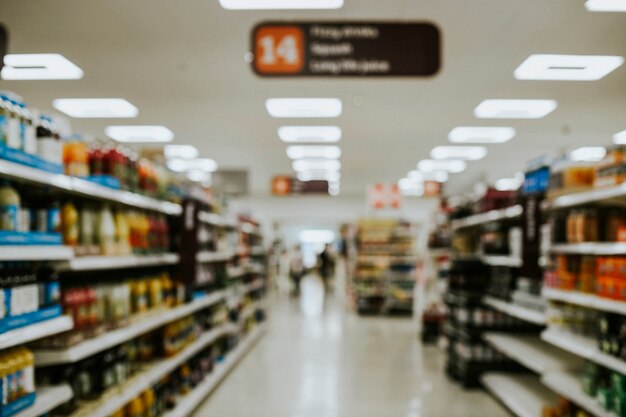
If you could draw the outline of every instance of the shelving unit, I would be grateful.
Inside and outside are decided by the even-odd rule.
[[[202,263],[221,262],[225,262],[231,260],[236,254],[233,252],[228,251],[218,252],[211,252],[205,251],[197,253],[197,262]]]
[[[165,413],[163,417],[186,417],[192,414],[211,392],[215,390],[224,379],[228,375],[263,336],[267,329],[266,325],[261,325],[255,329],[232,352],[227,355],[223,363],[219,364],[215,370],[189,394],[181,399],[175,408],[169,412]]]
[[[56,245],[14,245],[6,246],[0,246],[0,261],[64,261],[72,259],[74,256],[74,252],[72,248],[68,246]]]
[[[40,417],[73,398],[73,393],[71,387],[67,384],[63,384],[61,385],[38,388],[36,400],[33,406],[26,409],[14,415],[13,417]]]
[[[541,381],[545,386],[549,388],[554,392],[564,397],[598,417],[619,417],[614,413],[608,412],[602,408],[595,398],[590,397],[582,390],[580,380],[574,372],[557,371],[555,372],[550,372],[542,376]]]
[[[619,203],[624,204],[624,199],[626,196],[626,183],[615,186],[604,187],[557,197],[545,203],[542,208],[545,210],[552,210],[569,208],[591,203],[597,203],[601,202],[612,203]]]
[[[128,326],[107,332],[65,349],[39,349],[34,351],[36,366],[44,366],[76,362],[149,332],[166,324],[182,318],[213,305],[224,299],[224,291],[218,291],[206,297],[194,301],[185,305],[167,310],[154,312],[147,317],[143,318]]]
[[[165,254],[143,255],[113,256],[89,256],[73,258],[66,265],[62,265],[61,269],[73,271],[88,271],[108,269],[134,268],[160,266],[174,265],[179,262],[179,255],[172,253],[163,253]]]
[[[514,206],[502,209],[489,211],[484,213],[477,214],[466,217],[462,219],[452,220],[451,225],[452,229],[455,230],[473,226],[477,226],[496,221],[514,219],[521,216],[523,209],[520,205]]]
[[[217,214],[206,211],[199,211],[198,216],[200,221],[206,224],[218,227],[226,228],[230,228],[234,229],[237,225],[236,221],[230,220],[223,217]]]
[[[486,373],[481,377],[481,381],[486,388],[511,411],[518,417],[536,417],[541,416],[543,407],[547,404],[554,404],[557,400],[557,396],[545,390],[536,377],[527,375],[520,375],[500,373]]]
[[[482,261],[486,264],[492,266],[518,267],[516,268],[522,267],[522,259],[514,257],[508,256],[501,256],[487,255],[482,257]]]
[[[626,255],[626,243],[612,242],[587,242],[589,243],[566,244],[555,244],[550,247],[550,252],[557,254],[586,255],[608,256],[613,255]]]
[[[539,311],[524,307],[492,297],[487,296],[483,298],[483,303],[497,310],[516,318],[538,325],[544,325],[546,321],[545,313]]]
[[[6,349],[27,343],[67,331],[71,330],[73,327],[73,321],[71,317],[66,316],[63,316],[44,321],[20,328],[1,334],[0,335],[0,350]]]
[[[42,186],[46,186],[86,197],[127,205],[132,207],[150,210],[170,215],[180,215],[182,212],[182,207],[178,204],[160,200],[127,191],[113,189],[85,180],[60,174],[54,174],[4,160],[0,160],[0,175],[18,181],[33,183]]]
[[[575,369],[581,365],[581,361],[576,356],[568,354],[555,347],[548,345],[539,338],[535,336],[514,335],[506,333],[500,333],[491,332],[483,334],[483,338],[499,351],[529,369],[538,374],[543,374],[550,371],[559,370]]]
[[[626,303],[605,298],[590,294],[573,291],[568,291],[545,287],[542,289],[542,295],[549,300],[559,301],[607,312],[626,315]]]

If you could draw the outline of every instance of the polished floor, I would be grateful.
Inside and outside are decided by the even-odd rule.
[[[486,417],[510,416],[507,412],[488,395],[479,390],[465,391],[449,381],[443,373],[444,359],[442,352],[434,347],[423,347],[418,343],[413,320],[404,318],[372,317],[359,317],[347,309],[339,297],[331,296],[325,297],[321,284],[316,277],[307,277],[303,283],[302,295],[299,301],[284,296],[273,298],[269,330],[257,345],[225,381],[197,411],[195,417],[221,416],[226,417]]]

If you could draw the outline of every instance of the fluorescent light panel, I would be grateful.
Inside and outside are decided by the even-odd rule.
[[[531,99],[488,99],[480,103],[474,110],[474,115],[478,118],[522,119],[537,119],[545,117],[556,109],[558,105],[555,100]]]
[[[292,165],[293,169],[297,172],[308,171],[339,171],[341,168],[341,163],[337,160],[311,159],[301,159],[293,161]]]
[[[613,142],[616,144],[626,144],[626,130],[625,130],[615,134],[613,137]]]
[[[164,126],[156,125],[129,125],[127,126],[108,126],[105,130],[106,135],[119,142],[138,143],[145,143],[168,142],[172,141],[174,138],[174,133]]]
[[[266,108],[270,116],[277,118],[332,118],[339,117],[342,112],[342,101],[336,98],[272,98],[266,100]]]
[[[466,162],[461,160],[434,160],[421,160],[417,165],[418,170],[425,172],[442,171],[453,173],[457,173],[461,172],[465,170],[467,166]]]
[[[495,188],[499,191],[513,191],[518,189],[521,185],[523,181],[521,181],[517,178],[500,178],[502,179],[498,179],[495,183]]]
[[[338,9],[343,6],[344,0],[220,0],[220,3],[223,8],[230,10],[268,10],[291,9]]]
[[[407,178],[415,180],[428,181],[447,182],[449,178],[448,172],[444,171],[440,171],[424,172],[417,170],[412,170],[407,173]]]
[[[479,160],[483,158],[487,155],[487,149],[482,146],[436,146],[430,153],[432,159],[441,160],[455,159],[466,160]]]
[[[174,158],[181,158],[185,159],[196,158],[199,156],[199,152],[197,148],[191,145],[166,145],[164,148],[164,156],[169,159]]]
[[[572,161],[579,161],[577,162],[586,161],[600,161],[605,157],[606,153],[606,149],[602,147],[582,147],[571,151],[568,153],[569,157]]]
[[[187,178],[192,181],[197,182],[202,182],[206,183],[211,182],[212,178],[212,173],[210,172],[199,170],[195,170],[187,172]]]
[[[176,172],[202,171],[207,172],[213,172],[217,170],[218,164],[214,160],[207,158],[198,158],[194,159],[169,159],[166,164],[169,169]]]
[[[133,104],[122,98],[60,98],[53,100],[53,107],[59,111],[73,118],[133,118],[138,116],[139,111]]]
[[[582,81],[592,81],[601,79],[624,63],[624,58],[620,56],[578,55],[560,55],[536,54],[530,56],[515,70],[514,75],[517,80],[559,80]]]
[[[318,142],[323,142],[327,143],[338,142],[342,136],[342,129],[336,126],[283,126],[278,128],[278,135],[281,140],[288,143],[307,142],[313,143]]]
[[[585,4],[588,11],[597,12],[626,12],[626,0],[587,0]]]
[[[454,128],[449,134],[448,139],[454,143],[483,143],[487,144],[502,143],[509,141],[515,136],[515,129],[511,127],[475,127],[464,126]]]
[[[337,159],[341,157],[341,149],[336,146],[301,146],[295,145],[287,147],[286,152],[287,156],[291,159],[315,158],[328,159]]]
[[[57,80],[80,79],[84,76],[82,69],[60,54],[54,53],[48,54],[9,54],[4,57],[4,68],[2,69],[1,76],[3,80]]]
[[[306,181],[323,180],[331,182],[332,181],[339,181],[341,177],[340,171],[326,171],[322,170],[320,171],[303,171],[297,172],[297,176],[298,180],[302,181]]]

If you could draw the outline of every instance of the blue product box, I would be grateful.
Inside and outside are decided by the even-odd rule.
[[[53,305],[55,306],[46,307],[37,311],[16,316],[9,316],[0,320],[0,334],[13,330],[31,325],[40,322],[56,318],[61,316],[62,310],[60,305]]]
[[[0,417],[10,417],[34,405],[36,398],[36,393],[30,393],[2,407],[0,411]]]
[[[89,176],[85,178],[87,180],[109,188],[116,189],[120,189],[121,185],[119,179],[111,176],[105,175],[95,175],[93,176]]]
[[[17,149],[8,147],[6,144],[0,143],[0,159],[4,159],[16,163],[56,174],[62,174],[64,170],[62,165],[49,162],[35,155],[29,154]]]
[[[523,187],[523,194],[539,193],[547,190],[549,186],[550,172],[549,167],[545,167],[529,172],[525,174],[525,179]]]
[[[24,232],[4,231],[0,231],[0,246],[3,245],[62,245],[62,235],[59,233],[37,232]]]

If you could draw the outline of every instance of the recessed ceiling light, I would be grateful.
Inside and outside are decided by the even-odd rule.
[[[625,130],[615,134],[613,137],[613,142],[616,144],[626,144],[626,130]]]
[[[511,127],[466,127],[455,127],[449,134],[449,140],[454,143],[483,143],[487,144],[502,143],[509,141],[515,136],[515,129]]]
[[[164,126],[154,125],[143,126],[137,125],[131,125],[129,126],[108,126],[105,130],[106,135],[119,142],[140,143],[169,142],[174,140],[174,133]]]
[[[286,152],[287,156],[292,159],[315,158],[332,159],[336,159],[340,158],[341,154],[341,149],[336,146],[298,146],[296,145],[287,147]]]
[[[479,118],[525,119],[536,119],[545,117],[556,109],[558,105],[555,100],[531,99],[488,99],[480,103],[474,110],[474,115]]]
[[[452,173],[457,173],[461,172],[465,170],[467,166],[466,162],[461,160],[422,160],[417,164],[417,168],[421,171],[426,172],[440,171],[444,171]]]
[[[440,171],[424,172],[416,170],[412,170],[407,173],[407,178],[414,179],[412,180],[426,181],[447,182],[449,178],[449,173],[445,171]]]
[[[199,170],[195,170],[187,172],[187,178],[192,181],[197,182],[209,183],[212,179],[212,173],[210,172]]]
[[[418,196],[422,196],[424,192],[424,188],[423,183],[410,178],[403,178],[398,181],[398,185],[403,195]]]
[[[199,158],[195,159],[169,159],[166,164],[169,169],[176,172],[202,171],[207,172],[213,172],[217,170],[218,164],[214,160],[207,158]]]
[[[277,118],[332,118],[339,117],[342,112],[342,101],[336,98],[272,98],[266,100],[266,108],[270,116]]]
[[[342,7],[344,0],[220,0],[220,3],[223,8],[231,10],[261,10],[294,9],[338,9]]]
[[[466,160],[479,160],[483,158],[487,155],[487,149],[482,146],[437,146],[430,152],[431,158],[439,160],[455,159]]]
[[[567,80],[588,81],[599,80],[623,64],[624,58],[620,56],[576,55],[560,55],[537,54],[529,56],[515,71],[514,75],[517,80]]]
[[[340,171],[328,171],[322,170],[320,171],[303,171],[297,172],[297,179],[301,181],[311,181],[318,180],[335,181],[339,181],[341,177]]]
[[[587,0],[585,4],[588,11],[597,12],[626,12],[626,0]]]
[[[512,191],[516,190],[521,186],[522,182],[517,178],[500,178],[502,179],[499,179],[495,182],[495,186],[496,190],[501,191]]]
[[[2,69],[1,76],[3,80],[50,80],[81,79],[83,76],[83,70],[60,54],[52,53],[50,54],[9,54],[4,57],[4,68]]]
[[[568,153],[569,157],[572,161],[600,161],[605,157],[606,153],[606,149],[603,147],[582,147],[571,151]]]
[[[164,148],[164,156],[169,159],[172,158],[183,158],[185,159],[196,158],[199,156],[199,152],[197,148],[191,145],[166,145]]]
[[[278,128],[278,135],[283,142],[308,142],[312,143],[317,142],[325,142],[329,143],[334,142],[338,142],[342,136],[342,129],[336,126],[283,126]]]
[[[340,161],[336,160],[314,159],[301,159],[293,161],[292,165],[293,169],[297,172],[306,171],[317,171],[321,170],[332,171],[338,171],[341,169],[341,165]]]
[[[61,98],[53,100],[53,107],[71,117],[76,118],[133,118],[138,116],[138,109],[132,104],[126,100],[121,98]]]

